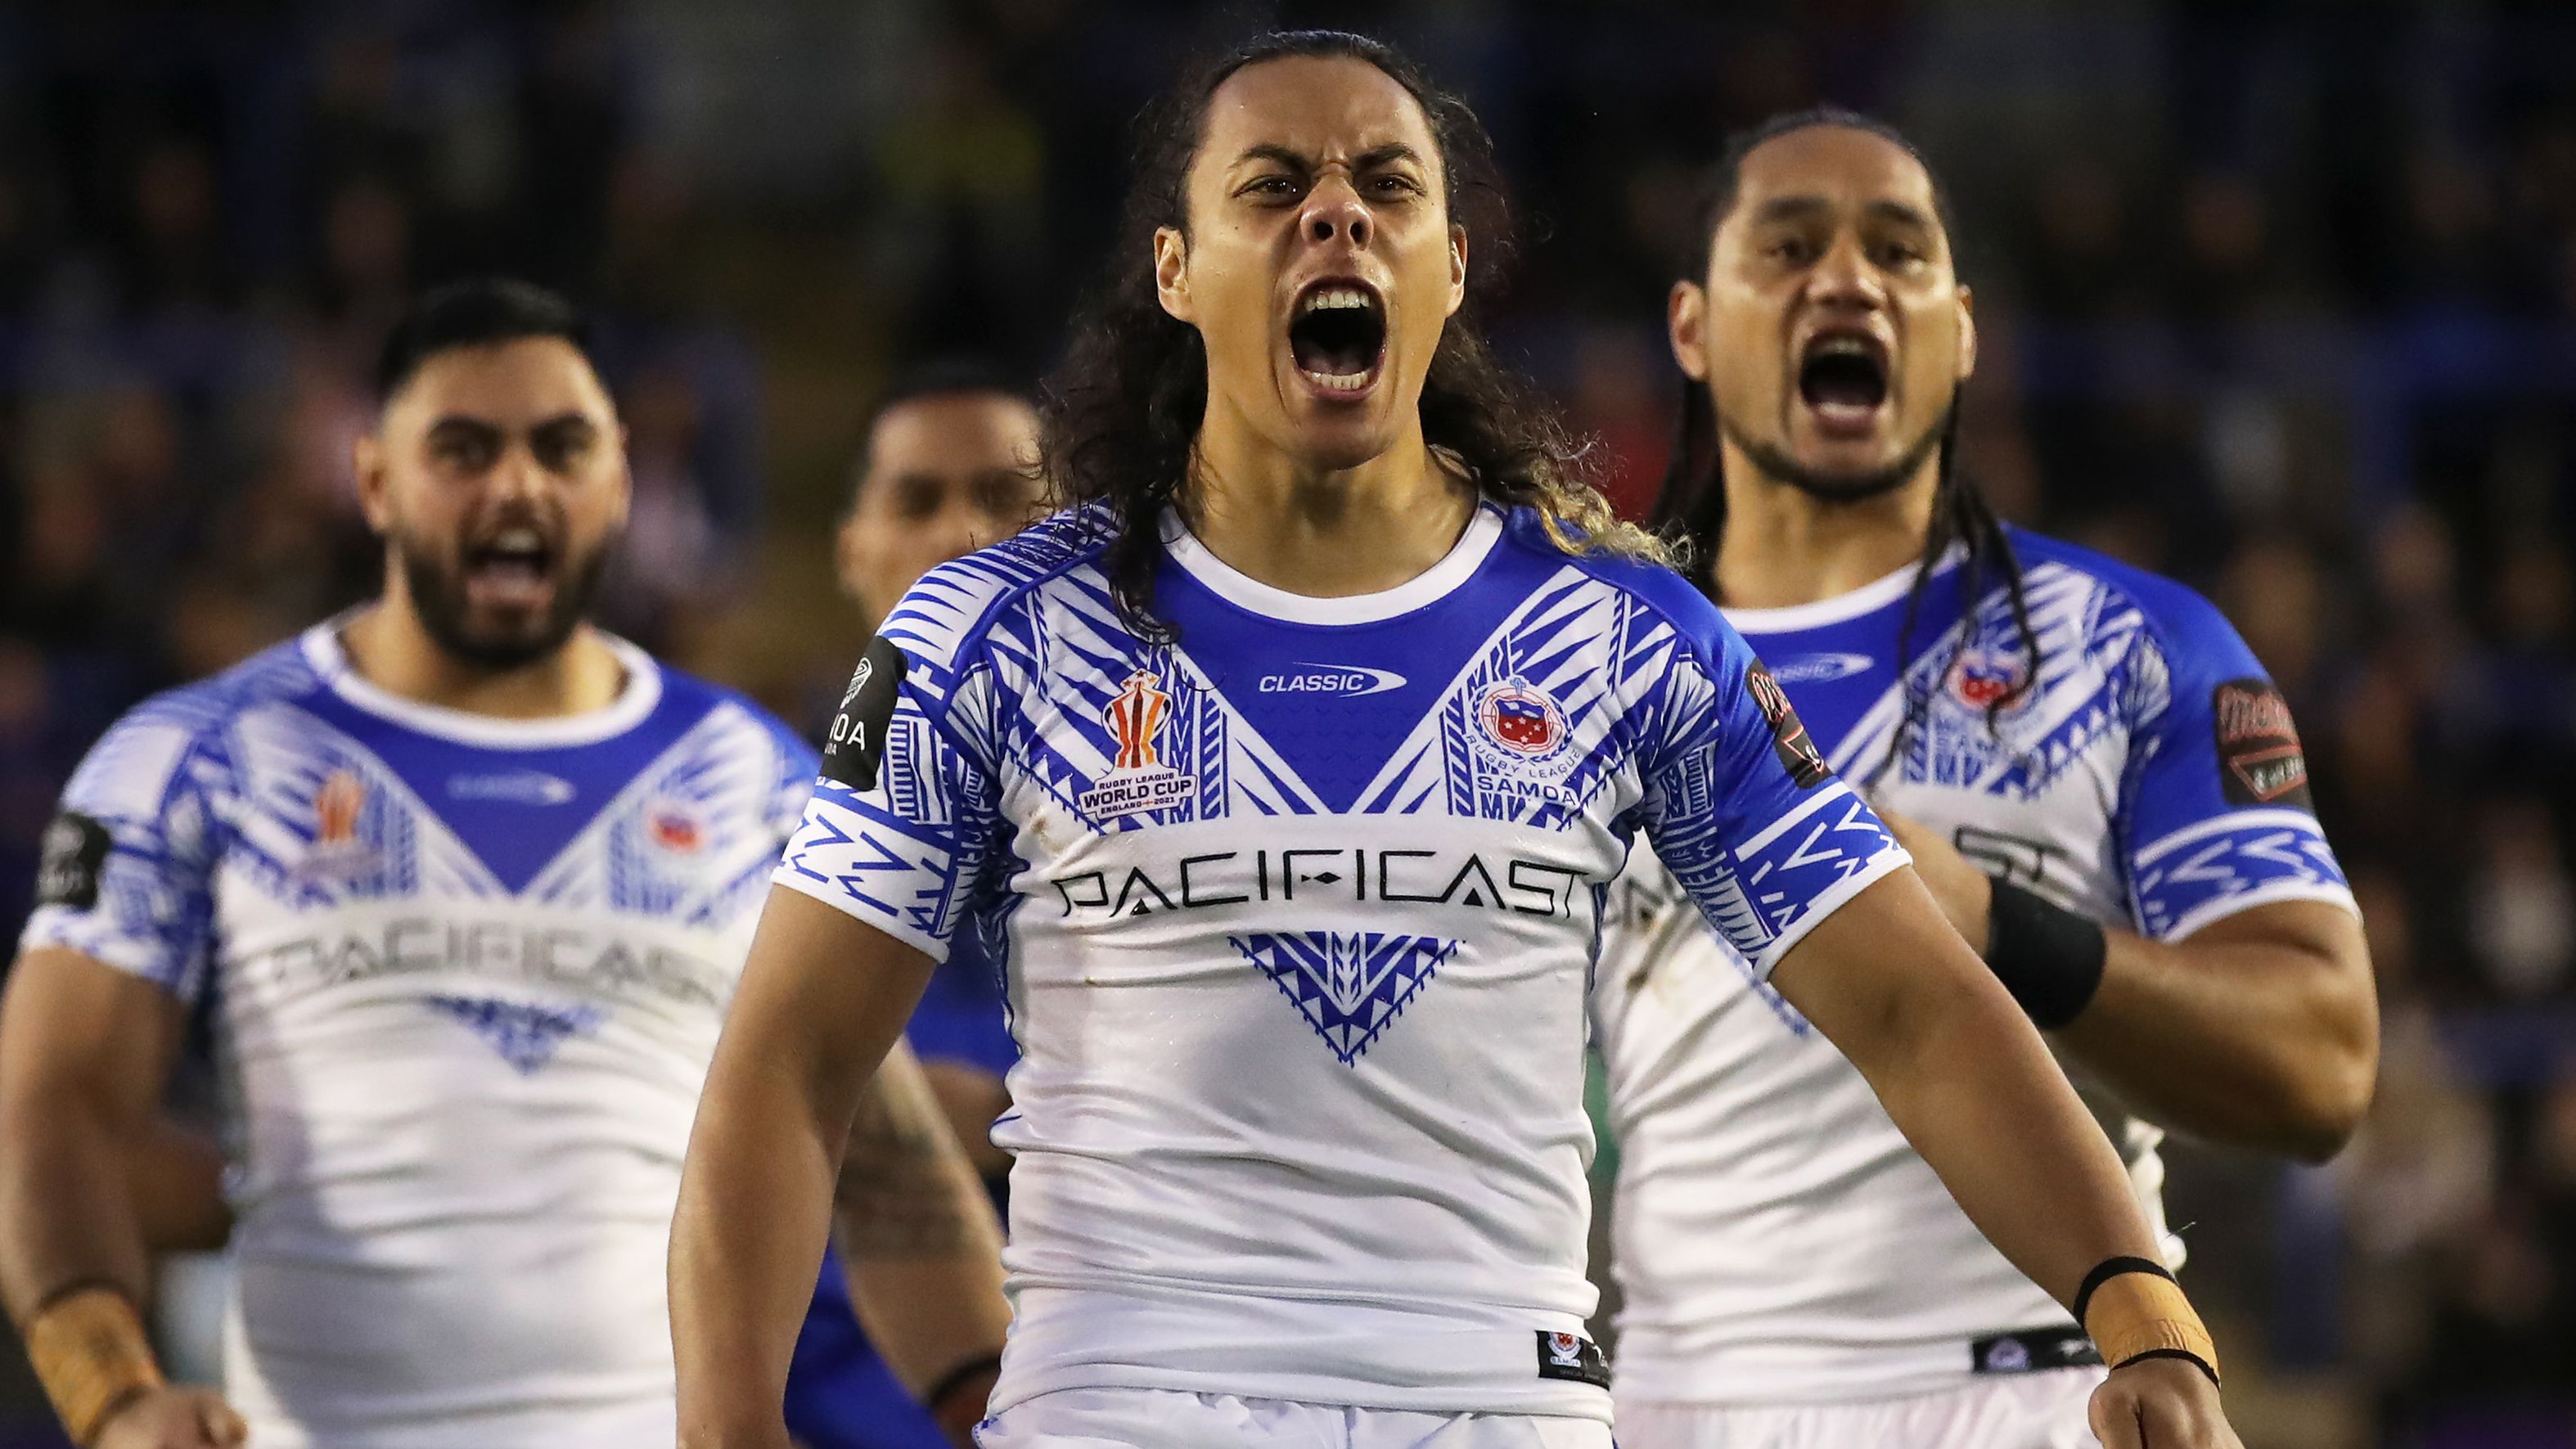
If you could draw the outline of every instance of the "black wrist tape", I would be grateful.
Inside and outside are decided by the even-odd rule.
[[[2100,924],[2057,906],[2025,888],[1999,880],[1993,882],[1988,943],[1984,955],[1988,966],[2035,1024],[2044,1029],[2060,1028],[2075,1020],[2092,1000],[2103,974],[2108,942]]]

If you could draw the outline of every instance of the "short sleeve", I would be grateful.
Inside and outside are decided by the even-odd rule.
[[[990,717],[991,670],[928,659],[898,643],[901,610],[864,653],[830,726],[812,793],[773,880],[857,917],[943,962],[980,878],[999,819],[997,778],[979,721]]]
[[[2142,635],[2129,689],[2134,722],[2118,827],[2137,927],[2151,939],[2176,940],[2243,909],[2282,900],[2311,899],[2353,906],[2347,882],[2313,814],[2306,761],[2288,704],[2231,625],[2207,601],[2169,584],[2173,598],[2159,600],[2157,627]]]
[[[1832,774],[1777,682],[1712,607],[1679,622],[1682,636],[1649,718],[1641,817],[1656,852],[1716,931],[1761,978],[1824,916],[1909,859],[1864,801]]]
[[[64,947],[158,984],[184,1000],[197,997],[211,957],[214,871],[222,817],[217,805],[230,772],[217,742],[194,721],[149,702],[111,727],[77,769],[41,839],[36,904],[22,936],[22,948]]]

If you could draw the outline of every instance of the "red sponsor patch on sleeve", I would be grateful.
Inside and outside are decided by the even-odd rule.
[[[2285,805],[2312,811],[2308,769],[2289,707],[2278,689],[2268,679],[2249,677],[2220,683],[2213,692],[2212,707],[2214,737],[2223,793],[2230,802],[2240,805]]]

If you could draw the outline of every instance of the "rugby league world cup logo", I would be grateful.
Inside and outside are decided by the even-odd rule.
[[[1076,799],[1081,809],[1096,821],[1175,806],[1196,795],[1197,780],[1162,763],[1159,740],[1172,712],[1173,697],[1159,687],[1159,675],[1140,669],[1129,676],[1117,694],[1102,709],[1102,718],[1114,740],[1110,772]]]

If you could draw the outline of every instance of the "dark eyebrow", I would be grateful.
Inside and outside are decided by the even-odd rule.
[[[1364,169],[1384,165],[1398,161],[1408,161],[1419,164],[1422,158],[1406,143],[1392,142],[1371,149],[1363,153],[1356,159],[1355,169]]]
[[[1755,209],[1754,219],[1759,222],[1798,219],[1830,211],[1830,205],[1824,198],[1813,196],[1784,196],[1765,201]]]
[[[1288,147],[1277,143],[1260,143],[1247,148],[1237,158],[1236,165],[1255,160],[1271,160],[1300,173],[1311,171],[1314,165],[1312,160]]]
[[[1252,160],[1271,160],[1300,173],[1313,171],[1317,164],[1313,159],[1279,143],[1260,143],[1247,148],[1237,158],[1237,166]],[[1420,164],[1420,154],[1403,142],[1389,142],[1367,150],[1354,159],[1353,170],[1364,170],[1404,160]]]
[[[1874,217],[1928,230],[1936,224],[1919,208],[1909,203],[1890,200],[1879,200],[1869,204],[1867,210]]]

